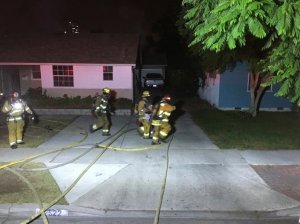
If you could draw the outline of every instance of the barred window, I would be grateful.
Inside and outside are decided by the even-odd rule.
[[[113,66],[103,66],[103,80],[104,80],[108,81],[113,80]]]
[[[32,68],[32,78],[33,80],[37,79],[41,79],[41,76],[40,65],[33,65]]]
[[[73,66],[65,65],[53,65],[53,74],[54,86],[61,87],[63,86],[68,87],[73,87],[74,85],[73,68]]]

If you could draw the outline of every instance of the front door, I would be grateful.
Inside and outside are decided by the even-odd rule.
[[[19,70],[18,66],[0,66],[0,92],[2,92],[6,95],[8,95],[11,90],[12,90],[16,91],[20,93],[20,81]]]

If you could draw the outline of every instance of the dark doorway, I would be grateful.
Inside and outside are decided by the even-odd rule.
[[[4,94],[8,94],[10,92],[8,91],[14,90],[20,92],[20,81],[19,70],[18,66],[0,66],[0,91],[4,93]]]

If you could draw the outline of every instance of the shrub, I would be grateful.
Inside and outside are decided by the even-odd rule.
[[[131,100],[126,98],[117,98],[113,103],[113,104],[116,110],[117,109],[131,109],[133,105]]]
[[[47,109],[90,109],[92,106],[94,99],[95,98],[91,96],[83,97],[83,98],[80,96],[70,97],[66,94],[62,97],[55,97],[47,96],[45,91],[44,93],[43,93],[41,88],[37,88],[35,89],[30,88],[23,97],[23,98],[32,108]],[[132,102],[130,99],[124,98],[118,98],[113,101],[113,107],[116,109],[130,109],[132,106]]]

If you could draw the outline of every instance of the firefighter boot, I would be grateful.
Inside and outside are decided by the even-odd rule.
[[[13,144],[9,147],[11,147],[11,149],[17,149],[17,144]]]
[[[92,127],[95,125],[90,125],[89,128],[90,133],[92,133],[96,131],[97,130]]]
[[[104,132],[103,131],[102,136],[110,136],[112,135],[108,132]]]

